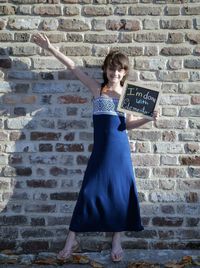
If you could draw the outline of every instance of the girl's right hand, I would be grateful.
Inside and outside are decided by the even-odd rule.
[[[45,34],[44,34],[36,33],[38,34],[34,34],[32,38],[33,38],[34,43],[35,43],[41,47],[42,48],[48,50],[50,48],[51,44],[49,40]]]

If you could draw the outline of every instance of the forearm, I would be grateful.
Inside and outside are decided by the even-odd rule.
[[[141,126],[151,121],[150,119],[142,118],[143,119],[133,120],[126,123],[126,129],[129,130],[140,127]]]
[[[54,56],[61,62],[66,66],[67,66],[68,69],[73,70],[75,67],[75,63],[69,58],[63,54],[53,46],[51,44],[48,49],[49,52]]]
[[[86,74],[78,67],[75,64],[70,58],[66,56],[56,49],[50,44],[49,48],[48,46],[48,51],[56,58],[66,66],[67,66],[67,68],[71,70],[76,77],[88,88],[92,91],[93,95],[99,95],[99,90],[97,90],[97,88],[99,89],[99,85],[96,81],[92,79]]]
[[[99,96],[100,88],[100,84],[96,82],[93,78],[91,78],[79,68],[75,65],[74,61],[70,59],[70,58],[66,56],[54,47],[50,42],[46,35],[38,33],[39,34],[33,35],[33,41],[42,48],[47,50],[48,51],[58,60],[62,63],[69,69],[73,72],[76,77],[87,87],[91,90],[94,96]]]

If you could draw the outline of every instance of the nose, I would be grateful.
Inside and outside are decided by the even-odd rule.
[[[113,71],[116,75],[117,74],[119,73],[118,69],[114,69]]]

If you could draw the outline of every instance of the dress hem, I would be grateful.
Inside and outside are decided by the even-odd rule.
[[[69,230],[75,232],[117,232],[128,231],[132,231],[136,232],[143,231],[144,229],[143,227],[135,229],[134,228],[130,228],[114,229],[110,230],[106,229],[107,230],[103,229],[92,229],[88,230],[90,229],[86,230],[85,229],[83,230],[78,229],[74,228],[71,228],[70,226]]]

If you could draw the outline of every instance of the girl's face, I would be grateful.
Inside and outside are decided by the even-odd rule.
[[[109,66],[108,67],[106,71],[106,74],[109,82],[113,84],[120,83],[120,82],[126,74],[126,70],[119,67],[115,67]]]

